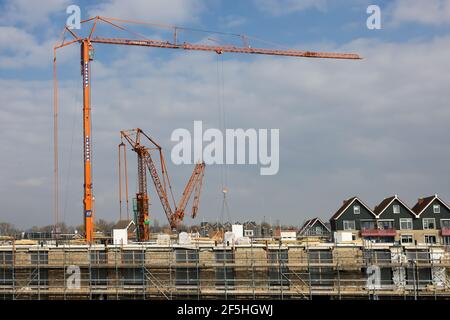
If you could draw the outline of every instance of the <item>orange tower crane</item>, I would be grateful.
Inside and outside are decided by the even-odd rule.
[[[176,229],[184,217],[186,207],[191,197],[192,193],[195,193],[193,202],[192,213],[192,219],[196,216],[198,209],[201,189],[205,168],[205,163],[200,163],[196,164],[192,174],[177,205],[175,203],[169,176],[167,171],[166,164],[161,147],[151,138],[139,128],[129,130],[121,131],[121,138],[122,142],[119,146],[123,145],[123,140],[128,142],[137,155],[138,168],[137,172],[138,176],[138,190],[136,194],[136,215],[135,220],[137,224],[137,240],[141,242],[149,240],[149,198],[147,190],[147,180],[146,169],[148,169],[154,184],[170,226],[172,229]],[[158,172],[157,166],[151,155],[151,150],[157,150],[159,155],[161,178]],[[173,210],[168,197],[169,191],[173,202],[175,210]],[[144,144],[143,138],[146,138],[150,146]],[[121,200],[121,195],[118,196]]]
[[[97,16],[81,21],[82,27],[91,22],[92,24],[88,29],[88,36],[80,36],[66,26],[63,32],[63,40],[54,47],[54,156],[54,215],[56,224],[58,217],[58,146],[57,133],[58,97],[56,75],[56,53],[59,49],[78,42],[81,46],[81,58],[83,97],[83,129],[84,157],[83,214],[85,225],[85,240],[91,243],[94,239],[94,204],[92,170],[91,112],[91,75],[90,64],[93,59],[94,49],[92,44],[101,44],[135,46],[159,48],[214,52],[218,54],[229,53],[238,53],[297,57],[331,59],[362,59],[358,54],[346,53],[318,52],[295,50],[284,50],[257,48],[251,47],[248,42],[248,37],[237,35],[243,39],[243,46],[227,45],[209,45],[178,42],[178,30],[184,30],[199,31],[197,30],[174,26],[164,26],[173,29],[173,39],[169,41],[150,39],[123,26],[123,24],[133,24],[141,26],[162,26],[143,22]],[[129,32],[140,39],[134,39],[93,36],[99,22],[119,30]],[[66,41],[68,33],[73,39]]]

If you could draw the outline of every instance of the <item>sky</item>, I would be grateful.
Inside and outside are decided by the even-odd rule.
[[[261,176],[259,165],[207,165],[199,213],[197,220],[185,219],[188,224],[203,221],[217,221],[223,213],[222,185],[228,187],[227,202],[232,221],[261,220],[298,225],[308,218],[317,217],[328,220],[346,198],[356,195],[372,207],[387,197],[395,194],[412,207],[419,197],[437,194],[450,203],[450,149],[448,145],[450,113],[450,0],[335,1],[327,0],[259,0],[235,1],[213,0],[89,1],[47,0],[38,1],[4,0],[0,2],[0,132],[2,139],[0,158],[0,220],[25,228],[53,223],[52,198],[53,160],[53,46],[58,42],[67,19],[66,8],[73,3],[81,7],[81,19],[97,15],[247,35],[251,46],[257,47],[358,53],[365,58],[359,61],[329,60],[282,57],[175,51],[159,49],[95,45],[95,58],[92,64],[93,171],[96,217],[112,221],[119,219],[117,160],[117,146],[120,141],[120,130],[141,127],[163,146],[168,158],[175,143],[170,140],[171,133],[178,128],[193,129],[193,120],[202,120],[205,127],[280,129],[280,169],[277,175]],[[73,225],[82,224],[82,96],[78,44],[57,50],[59,90],[60,221]],[[180,31],[180,41],[242,45],[241,38],[214,33]],[[180,197],[193,165],[175,165],[169,162],[168,167],[176,197]],[[367,29],[367,6],[375,4],[381,8],[381,30]],[[128,27],[152,39],[172,39],[166,28]],[[151,217],[164,224],[165,219],[154,189],[150,184]],[[136,192],[135,158],[129,151],[130,193]],[[97,36],[135,36],[101,26],[96,31]],[[83,34],[88,30],[84,26],[78,33]]]

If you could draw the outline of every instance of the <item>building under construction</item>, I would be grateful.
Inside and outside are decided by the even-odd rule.
[[[312,299],[320,298],[333,299],[443,299],[450,298],[450,255],[446,246],[438,245],[411,245],[407,246],[353,242],[339,244],[301,241],[253,241],[241,244],[232,243],[218,244],[211,240],[174,241],[167,236],[145,243],[133,243],[125,245],[96,245],[52,243],[27,244],[20,241],[5,243],[0,246],[0,297],[4,299]]]

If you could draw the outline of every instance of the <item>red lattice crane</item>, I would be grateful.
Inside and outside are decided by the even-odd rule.
[[[205,163],[200,163],[196,164],[180,199],[177,205],[175,202],[163,152],[161,147],[150,137],[139,128],[121,131],[121,142],[120,146],[124,145],[123,139],[129,144],[137,155],[137,160],[138,168],[137,172],[138,178],[138,190],[136,194],[136,201],[135,208],[137,227],[137,240],[141,242],[149,240],[149,198],[147,190],[147,176],[146,171],[148,170],[155,186],[158,195],[170,226],[172,229],[176,229],[184,217],[186,207],[193,193],[194,197],[192,211],[192,219],[196,216],[198,209],[201,189],[205,168]],[[159,157],[159,162],[160,172],[159,174],[157,164],[152,157],[152,150],[156,150]],[[173,202],[174,210],[169,200],[169,193]],[[121,200],[121,195],[118,196]]]
[[[57,122],[58,108],[58,96],[56,76],[56,53],[58,49],[77,43],[81,44],[81,60],[83,99],[83,138],[84,158],[83,213],[85,225],[85,237],[88,242],[92,242],[94,238],[94,230],[93,181],[91,172],[92,168],[91,122],[91,107],[90,103],[91,93],[91,73],[90,64],[94,57],[94,51],[93,44],[100,44],[148,47],[170,49],[176,49],[214,52],[218,54],[229,53],[255,54],[326,59],[361,59],[358,54],[346,53],[318,52],[295,50],[283,50],[255,48],[249,46],[247,37],[241,36],[244,41],[242,46],[226,45],[207,45],[178,42],[178,30],[195,30],[181,27],[170,26],[173,31],[173,40],[167,41],[149,39],[123,26],[122,24],[133,24],[141,26],[156,26],[156,24],[97,16],[81,21],[82,27],[88,30],[88,36],[80,36],[66,26],[63,32],[63,40],[58,44],[54,46],[54,150],[54,206],[55,224],[57,223],[59,202],[58,191],[58,141],[57,136],[58,126]],[[99,22],[115,29],[129,32],[141,39],[135,39],[93,36]],[[68,34],[73,38],[69,42],[65,38]],[[91,23],[90,27],[86,28],[87,23]]]

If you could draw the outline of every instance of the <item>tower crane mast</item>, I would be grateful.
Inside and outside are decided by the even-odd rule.
[[[241,37],[245,40],[243,46],[225,45],[210,45],[183,43],[178,43],[177,31],[184,28],[172,26],[174,33],[173,42],[149,39],[126,28],[121,24],[153,25],[149,23],[97,16],[81,21],[82,25],[92,23],[91,28],[81,28],[88,31],[88,36],[80,36],[66,26],[63,32],[63,40],[54,46],[54,160],[55,164],[54,175],[54,199],[55,221],[57,221],[59,197],[58,188],[58,160],[57,127],[58,102],[56,72],[56,51],[62,48],[78,42],[81,46],[81,66],[83,94],[83,132],[84,154],[83,214],[85,229],[85,240],[91,243],[94,239],[94,214],[95,216],[93,189],[92,164],[91,111],[91,71],[90,64],[94,58],[94,51],[93,44],[136,46],[194,51],[214,52],[218,54],[229,53],[255,54],[311,58],[334,59],[362,59],[358,54],[346,53],[318,52],[295,50],[283,50],[255,48],[249,46],[247,37]],[[94,36],[98,23],[102,23],[116,29],[137,35],[141,39],[113,38]],[[66,35],[72,36],[71,40],[66,41]]]

